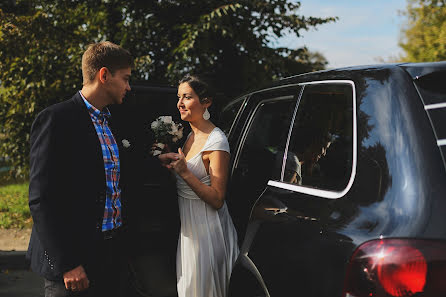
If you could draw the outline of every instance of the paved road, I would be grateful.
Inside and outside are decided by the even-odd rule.
[[[30,271],[25,260],[25,251],[0,251],[0,297],[44,297],[43,284],[43,278],[37,274]],[[141,257],[138,262],[132,266],[135,272],[138,272],[140,285],[143,290],[139,294],[132,285],[127,294],[128,297],[138,297],[147,296],[145,292],[146,285],[151,286],[153,293],[163,296],[176,296],[175,283],[176,285],[175,273],[166,268],[166,259],[158,254],[154,255],[147,255],[145,258]],[[154,269],[147,269],[150,265]],[[139,267],[137,264],[141,264]]]
[[[28,270],[25,260],[25,252],[7,251],[0,251],[0,297],[44,297],[43,288],[43,279],[36,274]]]

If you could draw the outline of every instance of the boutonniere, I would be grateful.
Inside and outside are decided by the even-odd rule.
[[[130,140],[124,139],[122,139],[122,144],[124,148],[129,148],[131,145],[132,144],[128,141]]]

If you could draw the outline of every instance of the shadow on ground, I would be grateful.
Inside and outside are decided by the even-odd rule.
[[[0,297],[44,297],[43,286],[43,279],[37,274],[30,271],[25,259],[25,251],[0,251]]]

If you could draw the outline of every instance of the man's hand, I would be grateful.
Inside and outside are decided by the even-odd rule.
[[[175,153],[166,153],[158,156],[158,158],[163,166],[169,169],[171,169],[172,168],[170,163],[179,159],[179,154]]]
[[[63,275],[65,286],[67,290],[76,291],[82,291],[88,288],[89,286],[89,281],[85,271],[82,265],[81,265],[69,271],[64,273]]]

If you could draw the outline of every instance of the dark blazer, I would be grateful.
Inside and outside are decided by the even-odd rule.
[[[42,111],[36,118],[31,129],[29,204],[34,223],[27,256],[30,261],[32,270],[51,280],[61,279],[63,273],[81,265],[87,268],[94,266],[94,259],[100,251],[102,221],[105,204],[105,192],[106,188],[103,158],[99,140],[89,114],[80,94],[76,93],[71,99],[51,106]],[[121,155],[122,147],[121,141],[114,133]],[[125,219],[125,209],[122,215]]]

